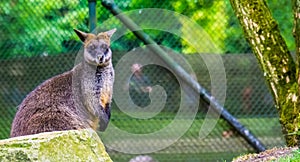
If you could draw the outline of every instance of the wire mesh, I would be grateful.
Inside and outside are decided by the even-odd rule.
[[[11,125],[17,107],[26,95],[46,79],[69,70],[74,66],[74,61],[81,44],[71,29],[76,28],[88,32],[88,1],[80,0],[59,1],[55,0],[42,1],[32,0],[30,1],[14,1],[0,2],[0,49],[1,53],[0,60],[0,112],[0,139],[8,138]],[[230,7],[229,1],[185,1],[181,0],[173,1],[114,1],[124,12],[136,9],[141,12],[146,8],[159,8],[171,10],[187,16],[200,25],[208,34],[217,47],[215,53],[221,54],[226,74],[226,95],[225,108],[243,124],[269,148],[276,146],[281,146],[285,144],[271,94],[267,88],[261,71],[254,56],[250,54],[251,50],[243,37],[241,29]],[[230,160],[235,156],[249,152],[254,152],[253,148],[229,125],[221,118],[207,137],[203,139],[199,138],[199,131],[204,121],[207,110],[207,105],[200,101],[198,112],[190,128],[177,141],[167,148],[141,156],[150,156],[157,161],[215,161]],[[171,123],[179,109],[181,99],[178,79],[166,68],[155,65],[148,65],[141,68],[143,76],[147,76],[147,83],[138,83],[151,86],[158,85],[162,86],[166,92],[167,98],[164,108],[155,116],[149,119],[140,119],[134,118],[121,111],[113,101],[111,123],[121,129],[136,134],[144,134],[158,131]],[[185,40],[180,37],[169,32],[150,29],[144,31],[160,45],[168,48],[174,52],[181,55],[191,66],[199,83],[209,91],[212,89],[210,74],[201,55],[205,55],[209,58],[211,54],[200,54]],[[113,42],[112,47],[113,53],[113,64],[116,65],[126,53],[140,47],[144,48],[143,44],[131,33],[126,30],[122,24],[97,3],[97,12],[98,24],[101,29],[109,29],[115,27],[119,30],[127,32]],[[133,89],[137,85],[132,85],[129,89],[131,97],[134,103],[142,107],[147,106],[150,102],[149,93],[141,94]],[[108,152],[114,161],[128,161],[138,155],[119,152],[107,147]],[[291,29],[291,18],[282,18],[280,11],[276,11],[273,15],[279,19],[289,20],[280,29]],[[142,25],[156,21],[167,24],[172,22],[162,17],[158,20],[147,20]],[[150,140],[147,145],[164,142],[162,138]],[[294,46],[288,35],[284,35],[290,48]],[[121,139],[116,139],[118,145],[130,145]],[[270,1],[270,8],[276,9],[276,4]],[[139,16],[132,14],[134,20],[138,20]],[[147,54],[146,50],[140,55]],[[144,159],[148,157],[137,157]]]

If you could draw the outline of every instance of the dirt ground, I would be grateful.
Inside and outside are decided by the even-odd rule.
[[[241,156],[233,160],[233,162],[263,162],[272,161],[278,159],[282,157],[290,156],[292,153],[294,151],[298,149],[297,147],[292,147],[294,148],[288,147],[284,147],[286,148],[275,148],[268,150],[265,151],[258,154],[249,154]]]

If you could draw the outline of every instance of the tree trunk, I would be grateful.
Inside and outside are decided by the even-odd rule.
[[[267,5],[265,0],[230,0],[233,9],[243,29],[245,36],[251,47],[264,73],[265,78],[274,98],[276,108],[277,108],[283,133],[285,135],[286,141],[288,146],[296,146],[298,141],[296,135],[286,135],[289,133],[297,132],[300,122],[298,95],[298,87],[296,65],[291,55],[283,38],[280,34],[277,23],[273,18]]]
[[[293,34],[295,39],[296,49],[296,66],[297,66],[296,70],[296,74],[298,86],[298,96],[300,96],[300,71],[299,73],[300,67],[299,69],[300,65],[300,0],[292,0],[294,15],[294,23]],[[300,145],[299,136],[299,131],[298,134],[298,146]],[[296,104],[300,105],[300,99],[298,99],[297,101],[298,103]]]

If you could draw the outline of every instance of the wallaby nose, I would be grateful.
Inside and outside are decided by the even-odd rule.
[[[100,63],[104,63],[105,61],[105,56],[104,55],[100,55],[99,54],[98,59]]]

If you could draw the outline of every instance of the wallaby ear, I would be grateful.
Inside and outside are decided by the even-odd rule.
[[[108,31],[104,32],[108,34],[107,35],[110,37],[116,32],[116,28],[113,29]]]
[[[86,42],[85,41],[88,36],[88,34],[76,29],[74,29],[75,32],[82,42]]]

